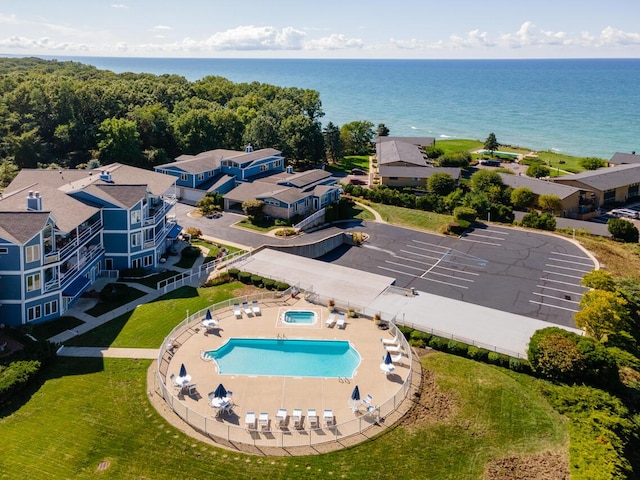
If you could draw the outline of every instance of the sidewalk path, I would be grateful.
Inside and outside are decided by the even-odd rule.
[[[159,349],[131,348],[120,348],[98,347],[69,347],[63,346],[57,352],[58,356],[71,357],[113,358],[153,359],[158,359]]]
[[[369,206],[365,204],[359,202],[354,200],[355,204],[367,210],[373,214],[375,218],[375,221],[382,223],[387,223],[376,210]]]

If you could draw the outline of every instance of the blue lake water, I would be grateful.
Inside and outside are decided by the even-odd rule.
[[[232,338],[219,349],[204,353],[207,357],[213,359],[218,364],[218,373],[228,375],[284,376],[297,377],[315,377],[336,378],[341,377],[352,378],[355,370],[361,362],[360,354],[346,341],[320,340],[258,339]]]
[[[394,136],[434,136],[438,138],[473,138],[483,140],[493,131],[500,143],[525,146],[538,150],[556,150],[565,153],[609,158],[616,152],[640,151],[640,59],[498,60],[313,60],[291,59],[190,59],[58,57],[75,60],[119,73],[126,71],[181,75],[192,81],[211,75],[223,76],[235,82],[258,82],[319,90],[325,115],[321,120],[325,125],[329,121],[339,125],[355,120],[368,120],[376,124],[385,122]]]

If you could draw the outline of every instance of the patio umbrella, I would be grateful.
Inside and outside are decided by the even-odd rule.
[[[356,402],[360,400],[360,396],[359,387],[356,385],[351,395],[351,400]]]
[[[212,320],[212,315],[209,309],[207,309],[205,317],[205,320]]]
[[[223,385],[221,384],[220,383],[216,389],[215,389],[214,393],[214,397],[217,398],[221,399],[227,396],[227,391]]]
[[[384,360],[384,364],[386,365],[390,365],[392,364],[392,360],[391,357],[390,352],[387,352],[385,357]]]
[[[179,373],[179,377],[186,377],[187,373],[186,368],[184,364],[181,364],[180,370]]]

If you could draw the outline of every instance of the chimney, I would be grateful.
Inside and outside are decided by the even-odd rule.
[[[253,146],[250,144],[248,144],[245,149],[245,152],[248,153],[254,152],[253,151]]]
[[[103,170],[102,170],[100,174],[100,180],[111,183],[112,181],[111,177],[110,172]]]
[[[27,210],[32,211],[42,211],[42,198],[39,191],[34,192],[30,190],[27,199]]]
[[[293,167],[290,165],[289,164],[286,168],[286,173],[289,174],[293,174]]]

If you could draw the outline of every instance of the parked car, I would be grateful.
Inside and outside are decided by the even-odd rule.
[[[367,185],[367,182],[361,179],[356,178],[352,178],[351,180],[350,178],[350,183],[354,185]]]
[[[351,174],[354,175],[366,175],[369,173],[364,170],[359,168],[354,168],[351,170]]]
[[[484,159],[479,162],[482,165],[488,166],[499,167],[501,164],[501,162],[497,160],[488,160]]]
[[[640,213],[634,210],[625,208],[620,208],[622,209],[614,209],[610,211],[610,214],[617,217],[625,217],[634,219],[638,219],[640,217]]]

